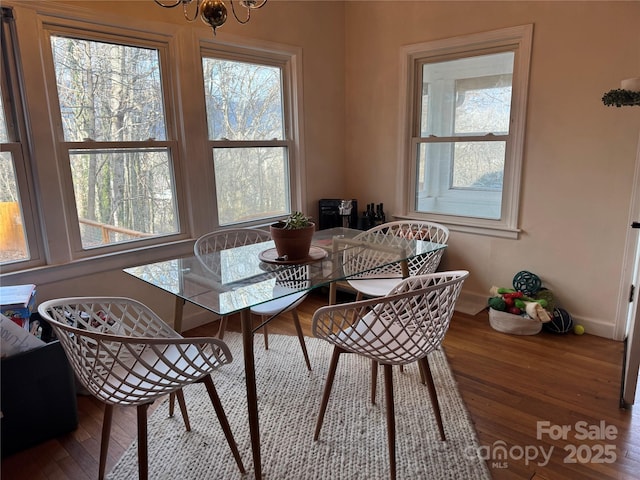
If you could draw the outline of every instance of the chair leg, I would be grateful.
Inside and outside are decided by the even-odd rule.
[[[113,412],[113,405],[109,404],[105,404],[102,429],[100,452],[98,480],[103,480],[105,476],[106,461],[108,452]]]
[[[216,390],[212,379],[210,375],[207,375],[200,380],[204,383],[219,421],[236,462],[241,473],[245,473],[245,469],[242,462],[238,448],[233,435],[221,402]]]
[[[421,362],[420,364],[420,360],[418,360],[418,371],[420,374],[420,383],[423,383],[421,384],[426,385],[427,383],[427,378],[424,373],[424,367],[423,369]]]
[[[346,351],[335,345],[333,352],[323,394],[320,410],[318,416],[313,439],[318,440],[319,435],[322,425],[328,402],[336,372],[340,354]]]
[[[224,336],[226,330],[227,322],[227,318],[228,317],[224,316],[220,318],[220,323],[218,331],[216,337],[222,340]]]
[[[269,349],[268,338],[268,328],[266,323],[263,327],[263,334],[265,350],[267,350]],[[263,322],[265,321],[264,317],[261,317]]]
[[[427,382],[423,368],[420,364],[420,362],[418,362],[418,368],[420,376],[421,382],[424,386]]]
[[[175,394],[178,402],[185,425],[186,431],[191,431],[190,421],[189,420],[188,413],[184,397],[184,394],[182,389],[175,391]]]
[[[378,365],[377,361],[373,360],[371,360],[371,403],[375,405],[375,400],[377,387]]]
[[[383,367],[384,372],[385,388],[386,419],[387,421],[387,436],[389,453],[390,473],[390,480],[396,480],[396,441],[395,418],[393,383],[393,374],[392,365],[384,364]]]
[[[173,417],[174,413],[176,396],[175,392],[171,392],[169,395],[169,417]]]
[[[431,402],[436,418],[441,440],[445,442],[445,435],[441,413],[436,391],[427,356],[419,360],[419,364],[423,371],[423,374],[426,380]]]
[[[137,406],[138,437],[138,474],[139,480],[148,480],[148,453],[147,420],[147,413],[150,403],[147,403]]]
[[[297,334],[308,370],[310,371],[312,370],[305,342],[303,333],[298,314],[296,309],[291,310]]]

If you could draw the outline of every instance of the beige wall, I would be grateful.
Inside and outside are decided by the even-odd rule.
[[[348,181],[347,191],[363,202],[384,202],[389,213],[393,213],[396,193],[390,180],[395,176],[398,144],[399,48],[404,45],[525,24],[534,24],[534,30],[520,212],[521,239],[512,240],[452,232],[443,267],[468,269],[472,273],[464,288],[466,293],[486,297],[491,285],[510,286],[514,273],[526,269],[540,275],[544,285],[553,290],[562,306],[591,331],[607,336],[613,333],[640,124],[640,107],[605,107],[600,100],[604,92],[620,86],[620,80],[640,75],[640,2],[452,2],[348,2],[346,10],[347,110],[346,172]]]
[[[464,268],[472,271],[464,293],[483,299],[491,285],[508,286],[515,272],[526,268],[540,275],[545,285],[554,290],[562,305],[594,332],[607,336],[613,331],[640,122],[640,107],[606,108],[600,100],[604,92],[619,86],[621,79],[640,76],[640,2],[500,2],[294,1],[271,0],[265,8],[254,13],[250,24],[242,26],[231,20],[217,32],[220,38],[233,34],[303,47],[305,145],[308,211],[316,213],[318,198],[352,196],[361,202],[384,202],[389,215],[394,212],[398,138],[399,48],[408,44],[524,24],[534,23],[534,30],[520,222],[523,233],[518,241],[452,232],[444,268]],[[154,305],[166,319],[172,318],[172,298],[117,271],[70,282],[46,284],[40,288],[39,299],[70,295],[127,294]],[[180,10],[163,10],[148,0],[135,2],[66,2],[74,5],[148,21],[183,23]],[[208,28],[196,21],[192,28]],[[187,316],[198,311],[190,307]]]

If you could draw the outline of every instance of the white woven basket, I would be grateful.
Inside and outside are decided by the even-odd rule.
[[[519,335],[534,335],[539,333],[542,328],[542,322],[536,319],[532,319],[489,308],[489,321],[492,328],[498,331],[505,333]]]

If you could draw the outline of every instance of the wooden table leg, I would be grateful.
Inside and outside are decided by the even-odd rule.
[[[329,286],[329,305],[334,305],[336,302],[337,286],[335,281],[332,281]]]
[[[185,300],[178,296],[175,297],[174,314],[174,322],[173,327],[176,332],[181,333],[182,329],[183,308],[185,304]],[[174,412],[175,402],[175,393],[171,393],[169,397],[169,416],[173,416]]]
[[[182,327],[183,311],[185,303],[184,299],[176,295],[176,299],[174,307],[174,323],[173,327],[176,332],[181,333],[182,331]]]
[[[403,278],[408,278],[410,274],[407,260],[402,260],[400,263],[402,275]]]
[[[245,370],[248,412],[250,435],[255,475],[256,480],[261,480],[262,476],[261,469],[260,437],[258,412],[257,395],[253,338],[253,326],[249,309],[245,309],[240,312]]]

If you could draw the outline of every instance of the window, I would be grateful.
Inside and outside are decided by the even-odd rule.
[[[500,235],[517,236],[517,215],[531,37],[531,25],[406,47],[403,52],[407,77],[408,128],[405,137],[410,140],[404,151],[404,170],[410,183],[406,185],[405,211],[408,216],[430,218],[443,223],[476,231],[490,229]]]
[[[17,269],[37,264],[39,260],[39,247],[36,240],[35,222],[32,215],[35,199],[28,183],[28,157],[23,140],[26,136],[21,103],[20,85],[18,81],[18,66],[14,49],[15,32],[12,11],[7,8],[2,8],[2,16],[0,40],[1,53],[0,141],[0,262],[4,271]]]
[[[202,60],[209,141],[213,159],[218,220],[220,225],[226,225],[272,218],[289,213],[291,209],[293,154],[290,125],[290,101],[286,94],[290,89],[290,67],[288,61],[270,57],[262,58],[244,58],[236,54],[226,58],[219,53],[205,51]]]
[[[62,155],[68,161],[81,248],[85,250],[126,242],[179,233],[179,223],[173,167],[174,142],[168,141],[162,69],[163,46],[141,45],[124,39],[117,42],[81,36],[72,32],[51,31],[50,40],[63,141],[61,145]]]
[[[11,214],[0,213],[0,222],[10,218],[11,227],[0,231],[0,268],[13,280],[29,284],[37,266],[38,281],[58,280],[122,268],[144,260],[150,262],[192,251],[194,237],[225,225],[261,226],[305,205],[301,99],[302,87],[301,49],[260,40],[235,40],[233,44],[212,37],[209,30],[199,31],[188,25],[153,22],[141,26],[139,20],[114,15],[96,16],[94,12],[41,2],[25,2],[3,9],[0,115],[0,205],[11,204]]]
[[[24,229],[24,222],[15,166],[15,160],[21,158],[19,154],[16,154],[9,140],[6,117],[4,113],[4,106],[0,96],[0,140],[2,147],[0,154],[0,219],[0,228],[2,259],[2,263],[17,261],[28,260],[30,256]]]

